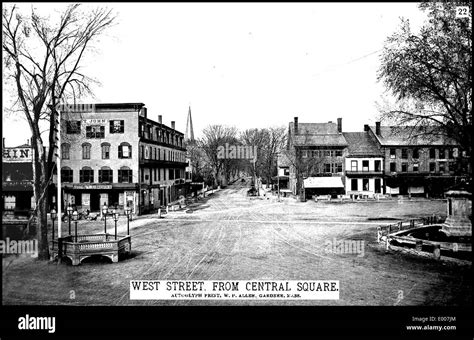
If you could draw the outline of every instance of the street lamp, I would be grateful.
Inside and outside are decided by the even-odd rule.
[[[51,218],[52,222],[52,241],[54,242],[54,222],[57,216],[57,213],[55,209],[53,208],[50,213]],[[54,248],[54,243],[53,245]]]
[[[115,240],[117,240],[117,222],[119,218],[119,214],[114,208],[113,213],[113,218],[115,222]]]
[[[108,209],[107,205],[106,205],[104,201],[104,204],[102,208],[102,212],[104,217],[104,233],[107,234],[106,221],[106,220]]]
[[[72,219],[74,220],[75,224],[75,241],[77,244],[77,229],[78,217],[78,213],[79,212],[75,211],[74,212],[72,215]]]
[[[125,213],[127,217],[127,235],[131,234],[129,232],[129,223],[131,211],[131,208],[128,206],[126,206],[125,209]]]
[[[67,212],[69,224],[69,235],[71,235],[71,218],[73,213],[73,209],[70,203],[69,204],[67,208]]]

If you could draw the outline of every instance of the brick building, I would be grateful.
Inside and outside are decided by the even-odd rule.
[[[465,176],[469,170],[463,165],[467,163],[462,161],[462,156],[456,143],[452,140],[442,136],[427,136],[418,129],[411,127],[405,127],[381,126],[380,122],[376,122],[376,126],[369,126],[368,133],[379,146],[384,156],[384,175],[387,194],[404,195],[429,195],[440,196],[459,179]]]
[[[99,211],[104,204],[122,211],[127,205],[131,207],[134,214],[144,213],[162,205],[168,204],[177,199],[179,180],[184,177],[184,150],[182,146],[182,134],[171,127],[147,118],[147,109],[143,103],[114,103],[73,106],[62,106],[61,112],[61,185],[63,192],[63,204],[71,204],[82,210]]]
[[[342,133],[342,118],[338,118],[336,124],[331,121],[324,123],[298,123],[298,117],[295,117],[293,122],[289,123],[287,153],[290,161],[289,172],[289,188],[293,194],[297,195],[297,173],[301,173],[303,178],[303,184],[306,198],[313,195],[328,194],[335,195],[344,193],[344,158],[347,153],[347,143]],[[328,177],[336,177],[332,179]]]

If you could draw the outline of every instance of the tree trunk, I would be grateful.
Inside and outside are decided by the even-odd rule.
[[[36,222],[37,224],[36,229],[38,245],[38,258],[42,260],[47,260],[49,257],[49,249],[47,233],[47,202],[48,194],[47,190],[49,181],[46,177],[47,170],[45,164],[45,156],[43,144],[38,138],[33,138],[34,142],[34,154],[33,169],[35,182],[34,183],[34,195],[36,206]]]

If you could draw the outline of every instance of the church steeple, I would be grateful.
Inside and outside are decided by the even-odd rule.
[[[186,125],[186,129],[185,140],[188,141],[194,141],[194,134],[192,120],[191,113],[191,109],[189,105],[187,121]]]

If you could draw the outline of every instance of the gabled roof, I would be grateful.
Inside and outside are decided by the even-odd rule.
[[[355,156],[353,157],[366,156],[377,156],[382,157],[383,155],[376,142],[367,132],[344,132],[343,134],[348,144],[348,157]]]
[[[309,146],[313,145],[324,146],[348,146],[343,134],[338,132],[336,123],[329,122],[327,123],[298,123],[298,134],[294,135],[294,123],[290,122],[289,128],[290,132],[293,137],[293,144],[296,146]]]
[[[444,136],[436,135],[431,136],[426,134],[427,128],[425,127],[399,126],[380,126],[380,135],[376,135],[376,130],[375,126],[370,126],[370,128],[377,139],[382,146],[392,146],[403,145],[410,146],[433,145],[456,145],[457,143],[453,140]]]

